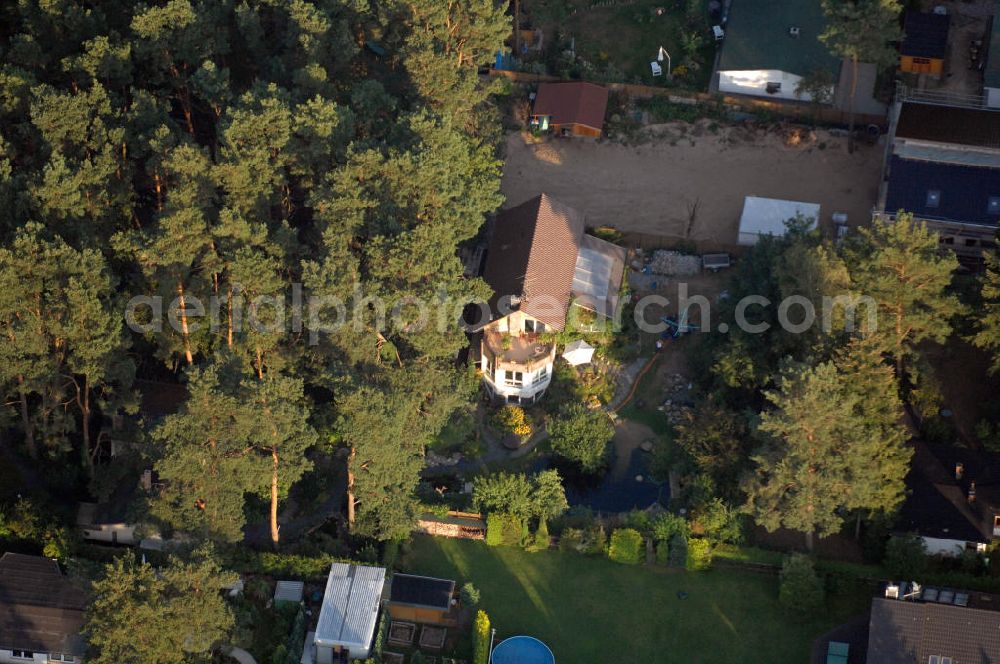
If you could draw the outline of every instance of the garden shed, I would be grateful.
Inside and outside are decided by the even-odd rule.
[[[605,87],[587,82],[577,81],[575,82],[543,83],[539,85],[532,112],[531,125],[543,131],[550,130],[564,135],[581,136],[595,138],[601,137],[608,100],[608,91]]]
[[[746,196],[738,230],[738,244],[744,246],[753,246],[763,235],[783,236],[787,231],[786,222],[800,216],[809,221],[809,228],[815,228],[820,214],[820,204],[750,196]]]
[[[455,588],[455,581],[423,576],[403,574],[395,574],[392,579],[388,609],[393,620],[435,624],[451,624],[453,621],[451,617],[452,601]]]
[[[368,659],[370,652],[380,607],[386,572],[385,568],[341,563],[334,563],[331,567],[327,582],[314,638],[316,660],[317,664],[333,664],[336,654],[348,653],[350,659]]]

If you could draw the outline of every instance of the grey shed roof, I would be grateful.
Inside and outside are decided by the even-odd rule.
[[[975,664],[1000,661],[1000,612],[927,602],[915,602],[881,598],[875,598],[872,605],[869,636],[868,662],[881,664],[926,663],[931,656],[950,657],[954,664]]]
[[[386,572],[385,568],[334,563],[329,574],[316,631],[315,642],[324,645],[369,648],[374,634]]]
[[[284,602],[298,603],[302,601],[304,589],[304,583],[300,581],[277,581],[273,600],[277,603]]]

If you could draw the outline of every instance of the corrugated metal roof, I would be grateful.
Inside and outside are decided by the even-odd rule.
[[[820,216],[820,204],[760,197],[746,196],[739,227],[739,234],[784,236],[786,229],[785,222],[800,215],[806,218],[812,218],[814,223],[810,226],[814,228]]]
[[[367,648],[370,644],[374,634],[386,572],[385,568],[334,563],[329,574],[316,631],[316,642],[332,646],[340,645]]]
[[[300,581],[277,581],[273,600],[276,602],[290,602],[297,603],[302,601],[304,588],[304,583]]]

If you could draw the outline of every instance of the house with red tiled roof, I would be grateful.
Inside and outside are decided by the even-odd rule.
[[[544,194],[498,214],[487,251],[484,277],[495,293],[489,303],[488,322],[482,325],[481,362],[485,388],[492,397],[511,403],[534,403],[550,385],[557,346],[550,333],[565,330],[571,307],[612,319],[617,312],[627,255],[625,249],[585,233],[585,218],[580,212]]]
[[[581,81],[540,84],[533,105],[531,120],[531,126],[544,131],[551,131],[564,135],[583,136],[597,138],[601,136],[608,100],[608,89],[602,86]]]

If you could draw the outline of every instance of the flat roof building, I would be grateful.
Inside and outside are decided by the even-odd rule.
[[[314,638],[315,654],[317,664],[333,664],[349,659],[368,659],[377,624],[386,572],[385,568],[339,563],[333,563],[329,574]]]

